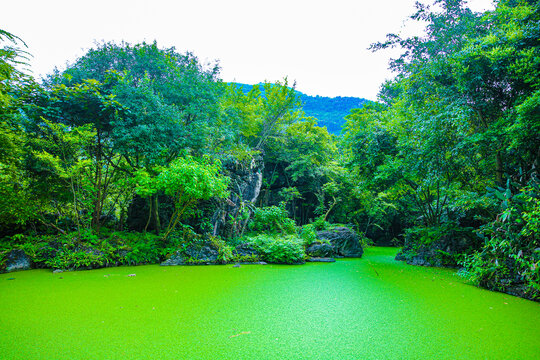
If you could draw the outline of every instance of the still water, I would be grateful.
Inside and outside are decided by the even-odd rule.
[[[150,266],[112,268],[54,274],[49,270],[34,270],[0,275],[0,359],[351,359],[540,359],[540,304],[511,296],[479,289],[468,284],[451,270],[409,266],[393,260],[397,249],[372,247],[366,250],[363,259],[345,259],[332,263],[312,263],[300,266],[266,265],[170,267]]]

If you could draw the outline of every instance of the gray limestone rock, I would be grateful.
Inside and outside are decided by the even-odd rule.
[[[17,250],[12,250],[7,254],[6,259],[6,271],[9,272],[21,270],[26,270],[31,269],[32,265],[32,261],[28,255],[22,250],[16,249]]]
[[[328,241],[333,246],[335,255],[340,256],[358,258],[362,257],[363,253],[363,249],[360,244],[358,235],[352,230],[346,227],[338,227],[331,230],[321,231],[317,233],[317,238],[323,241]]]
[[[334,255],[334,247],[331,245],[327,243],[313,242],[306,249],[306,254],[312,257],[320,258],[331,257]]]

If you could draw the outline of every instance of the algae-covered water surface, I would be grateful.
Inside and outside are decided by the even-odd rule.
[[[0,358],[5,359],[536,359],[540,358],[540,304],[499,293],[491,292],[468,285],[450,270],[409,266],[393,260],[396,249],[369,248],[362,259],[344,259],[331,264],[313,263],[302,266],[265,265],[176,267],[145,266],[112,268],[54,274],[48,270],[35,270],[0,275]]]

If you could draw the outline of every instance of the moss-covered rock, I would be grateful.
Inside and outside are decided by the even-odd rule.
[[[346,227],[337,227],[331,230],[319,231],[317,234],[317,238],[322,241],[331,244],[334,249],[334,253],[336,256],[361,258],[363,254],[363,249],[360,243],[359,236],[352,230]]]
[[[330,243],[313,242],[306,247],[306,254],[311,257],[322,258],[334,257],[334,248]]]

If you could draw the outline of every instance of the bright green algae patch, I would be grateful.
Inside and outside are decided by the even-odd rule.
[[[0,358],[5,359],[538,359],[540,352],[540,304],[499,293],[482,290],[466,284],[450,270],[409,266],[393,260],[396,249],[369,248],[362,259],[340,260],[332,264],[314,263],[301,266],[247,265],[235,269],[231,266],[164,267],[156,266],[125,267],[55,274],[47,270],[37,270],[0,275]]]

